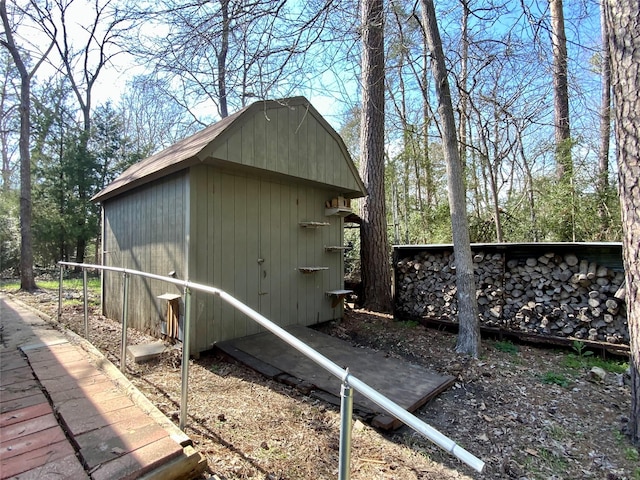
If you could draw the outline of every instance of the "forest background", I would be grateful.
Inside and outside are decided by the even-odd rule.
[[[55,0],[48,2],[8,2],[5,29],[10,29],[31,76],[31,157],[34,264],[47,267],[59,260],[98,261],[100,209],[89,200],[128,166],[256,100],[306,95],[343,137],[357,164],[359,160],[361,25],[358,3],[350,0],[294,2],[268,0],[199,2],[189,1],[129,2],[125,0]],[[621,228],[615,164],[610,159],[609,101],[601,87],[608,74],[603,58],[600,3],[594,0],[565,0],[560,3],[564,16],[567,51],[571,170],[559,176],[555,136],[552,29],[549,0],[497,1],[445,0],[436,5],[449,74],[465,177],[471,242],[620,241]],[[388,234],[391,243],[437,243],[452,242],[444,160],[430,62],[416,2],[393,0],[385,4],[385,182]],[[2,165],[0,192],[0,272],[17,272],[20,259],[19,180],[20,75],[7,49],[0,49],[0,134]]]

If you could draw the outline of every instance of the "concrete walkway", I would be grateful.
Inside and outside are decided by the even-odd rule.
[[[100,480],[198,478],[207,466],[204,457],[193,449],[190,439],[154,407],[98,352],[77,336],[63,333],[21,304],[0,294],[0,479],[63,478]]]

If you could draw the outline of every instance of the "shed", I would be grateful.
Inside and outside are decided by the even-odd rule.
[[[349,199],[365,196],[365,188],[341,137],[303,96],[274,101],[259,101],[152,156],[133,165],[92,199],[102,205],[103,264],[166,275],[174,271],[176,277],[221,288],[279,325],[310,325],[341,317],[343,305],[332,292],[343,290],[343,217],[350,212]],[[191,326],[192,352],[209,350],[215,343],[260,332],[258,325],[217,298],[201,292],[193,292]],[[131,277],[129,289],[129,326],[160,336],[167,311],[166,299],[181,292],[173,285],[161,281]],[[103,281],[103,314],[118,320],[122,311],[122,275],[105,271]]]

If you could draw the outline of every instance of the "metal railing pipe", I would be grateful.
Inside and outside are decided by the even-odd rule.
[[[407,425],[423,435],[437,445],[479,472],[484,469],[484,462],[473,455],[434,428],[419,419],[399,405],[387,398],[353,375],[349,373],[349,382],[352,388],[359,392],[385,410]],[[344,378],[347,372],[329,359],[313,349],[279,326],[271,322],[263,316],[225,292],[218,289],[220,297],[267,329],[325,369],[340,379]]]
[[[120,369],[123,374],[126,373],[127,341],[127,333],[128,311],[128,307],[129,273],[124,271],[123,276],[123,295],[122,318],[122,327],[121,348],[120,365]]]
[[[83,295],[84,319],[85,339],[89,342],[89,326],[88,305],[88,299],[87,276],[87,269],[83,269]]]
[[[58,307],[58,320],[60,320],[62,315],[62,304],[63,288],[63,284],[64,268],[62,264],[60,264],[59,285]]]
[[[191,301],[191,292],[189,287],[185,287],[184,292],[184,306],[185,304],[183,327],[182,363],[181,386],[181,399],[179,428],[184,431],[186,424],[187,416],[188,394],[189,361],[190,355],[190,323]]]
[[[478,472],[482,472],[485,466],[484,462],[460,446],[454,441],[421,420],[359,379],[276,324],[221,289],[178,279],[123,268],[65,262],[60,262],[60,264],[85,268],[94,268],[123,273],[137,275],[170,283],[216,295],[229,304],[271,332],[333,375],[342,380],[348,375],[349,385],[387,412],[413,429]]]
[[[341,405],[340,412],[341,416],[339,450],[339,461],[338,476],[339,480],[350,480],[350,468],[352,437],[352,423],[353,401],[353,391],[348,382],[349,373],[347,368],[347,373],[341,385]]]

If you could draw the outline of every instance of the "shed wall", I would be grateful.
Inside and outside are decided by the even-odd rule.
[[[187,227],[188,191],[188,176],[185,172],[153,182],[144,187],[107,201],[104,205],[104,265],[128,268],[160,275],[165,275],[174,270],[178,278],[186,278]],[[129,288],[129,326],[142,331],[158,335],[160,331],[160,320],[164,318],[164,305],[155,298],[164,293],[181,293],[177,287],[164,282],[131,276]],[[122,319],[122,274],[105,271],[103,285],[103,307],[105,316],[115,319]]]
[[[343,287],[343,257],[341,252],[327,253],[324,246],[341,246],[343,241],[343,220],[339,217],[325,217],[324,202],[340,192],[297,184],[262,179],[239,172],[225,172],[210,166],[202,165],[191,169],[191,223],[190,280],[219,287],[281,326],[294,324],[309,325],[339,317],[343,314],[340,306],[334,309],[324,292]],[[262,330],[255,323],[214,297],[194,291],[194,306],[193,311],[195,348],[200,351],[208,349],[216,342],[257,333]],[[302,228],[299,223],[304,221],[327,222],[331,225],[316,228]],[[299,271],[300,266],[325,266],[327,270],[304,274]]]
[[[209,151],[204,151],[204,156],[230,161],[246,167],[253,167],[294,177],[337,187],[345,191],[360,192],[362,187],[358,183],[358,175],[350,161],[346,161],[348,154],[341,143],[334,137],[327,123],[318,119],[303,105],[289,106],[280,105],[249,117],[239,125],[231,129],[215,142],[215,146]]]

